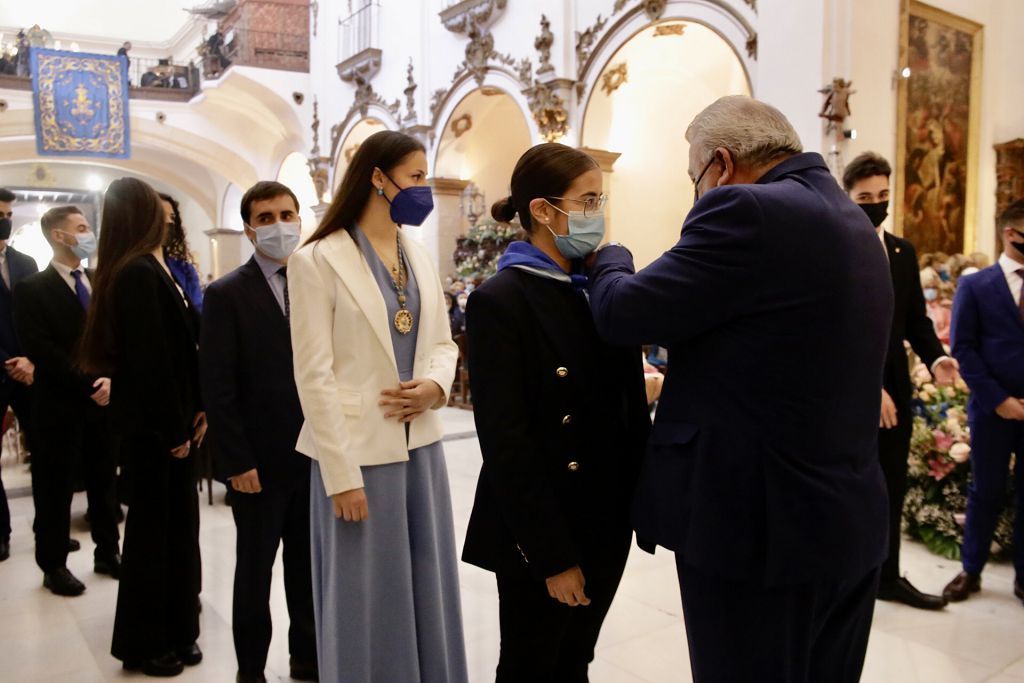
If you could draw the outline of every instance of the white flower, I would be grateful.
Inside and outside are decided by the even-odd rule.
[[[965,443],[956,443],[949,449],[949,455],[951,459],[958,463],[963,463],[968,460],[971,452],[971,447]]]

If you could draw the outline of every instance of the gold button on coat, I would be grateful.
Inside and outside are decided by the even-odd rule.
[[[572,416],[570,415],[565,415],[562,419],[562,424],[565,425],[569,425],[572,421]]]
[[[580,466],[578,462],[572,461],[567,466],[568,470],[572,472],[576,472],[579,470]]]
[[[556,374],[559,378],[563,378],[567,377],[568,373],[568,369],[564,367],[558,367],[556,370]]]

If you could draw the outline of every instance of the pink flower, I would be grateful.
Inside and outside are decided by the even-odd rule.
[[[968,460],[971,452],[971,447],[965,443],[955,443],[949,450],[949,455],[952,460],[957,463],[963,463]]]
[[[945,453],[949,451],[955,441],[953,436],[941,430],[937,429],[932,432],[935,439],[935,446],[938,451]]]

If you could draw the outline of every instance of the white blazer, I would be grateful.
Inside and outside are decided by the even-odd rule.
[[[291,327],[296,384],[305,420],[295,449],[319,462],[327,496],[363,487],[362,466],[408,461],[408,451],[440,440],[444,432],[437,409],[446,404],[455,373],[458,350],[452,339],[440,279],[428,253],[414,239],[400,238],[420,291],[420,309],[413,377],[434,380],[444,391],[444,399],[412,422],[407,443],[405,425],[393,418],[384,419],[386,408],[378,405],[381,390],[398,387],[400,381],[390,332],[391,324],[383,296],[368,264],[348,231],[342,229],[295,252],[289,259],[288,270]]]

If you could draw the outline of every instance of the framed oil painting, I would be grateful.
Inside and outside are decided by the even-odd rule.
[[[896,232],[912,242],[919,253],[944,252],[948,254],[974,251],[977,200],[983,33],[981,25],[914,0],[904,0],[901,8],[900,71],[898,99],[896,191],[894,211]]]

